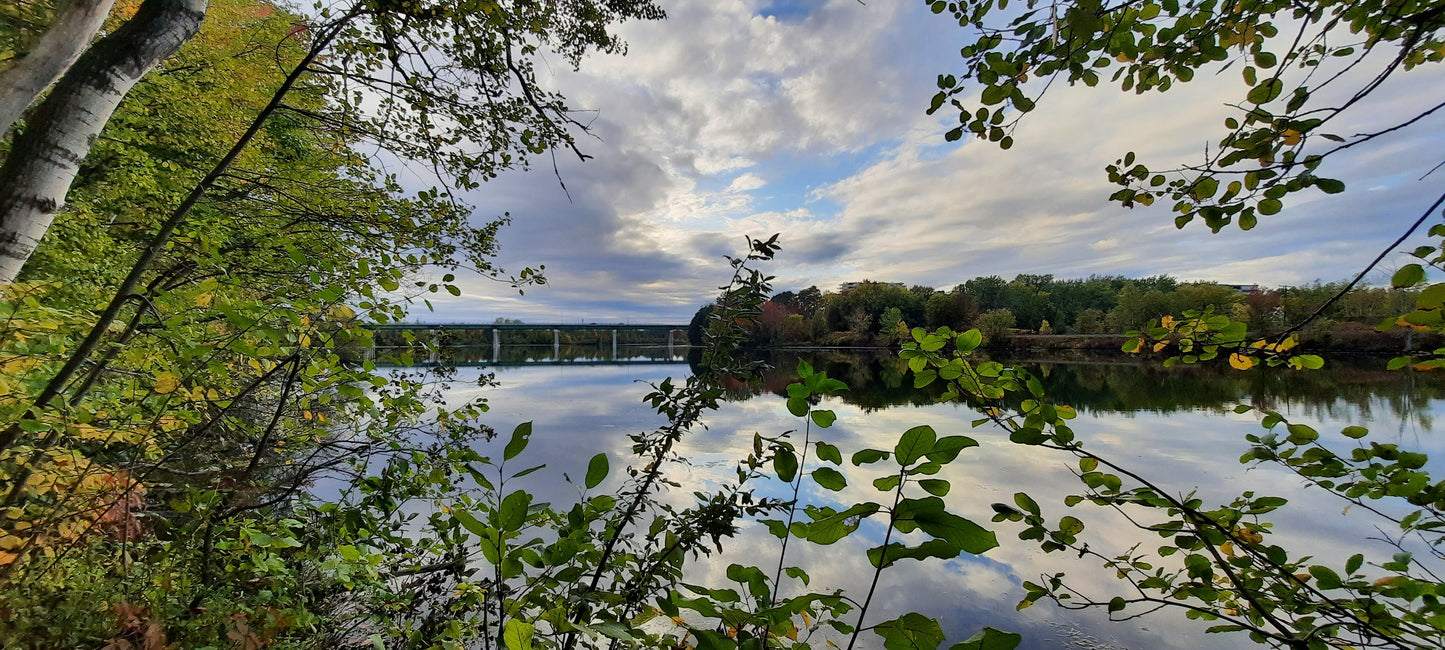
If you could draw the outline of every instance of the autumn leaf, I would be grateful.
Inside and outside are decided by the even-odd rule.
[[[1229,362],[1232,367],[1239,370],[1247,370],[1251,368],[1255,365],[1255,361],[1253,358],[1236,353],[1232,353],[1230,357]]]
[[[161,394],[168,394],[174,392],[180,385],[180,381],[178,377],[172,373],[168,372],[163,372],[156,375],[154,386],[155,392]]]

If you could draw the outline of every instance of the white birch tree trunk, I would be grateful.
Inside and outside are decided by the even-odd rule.
[[[57,10],[53,24],[32,50],[11,67],[0,74],[0,137],[4,136],[41,92],[70,68],[93,38],[104,22],[115,0],[66,0]]]
[[[81,163],[122,98],[154,66],[171,55],[198,31],[207,6],[207,0],[145,0],[133,18],[86,50],[30,116],[23,130],[16,135],[11,152],[0,169],[0,284],[13,282],[60,210]]]

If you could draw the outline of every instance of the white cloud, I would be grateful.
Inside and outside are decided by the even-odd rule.
[[[601,318],[634,314],[686,318],[728,275],[720,256],[742,250],[741,235],[782,234],[783,253],[769,268],[781,289],[867,278],[945,286],[986,274],[1052,273],[1058,276],[1170,273],[1183,278],[1274,284],[1343,277],[1366,262],[1429,202],[1415,178],[1438,162],[1445,136],[1427,121],[1418,132],[1387,136],[1322,168],[1351,184],[1344,196],[1300,199],[1247,234],[1232,228],[1213,236],[1199,223],[1177,232],[1165,203],[1129,211],[1111,203],[1103,166],[1130,150],[1156,169],[1199,160],[1242,90],[1237,74],[1203,75],[1164,94],[1131,95],[1116,89],[1055,86],[1019,128],[1010,152],[974,139],[948,145],[941,139],[952,118],[923,116],[935,74],[955,68],[961,31],[918,5],[831,0],[807,3],[805,14],[765,18],[763,0],[679,0],[667,4],[668,21],[626,25],[629,55],[592,58],[580,72],[553,68],[551,80],[578,109],[595,109],[594,134],[580,143],[595,159],[584,164],[558,157],[570,202],[543,158],[532,173],[507,175],[470,196],[484,217],[510,210],[514,224],[502,232],[505,266],[547,264],[552,286],[519,299],[507,289],[480,282],[463,283],[470,296],[487,296],[464,310],[479,317],[580,312]],[[1439,71],[1410,72],[1410,83],[1390,83],[1354,123],[1338,125],[1338,133],[1372,130],[1431,99]],[[442,300],[439,309],[462,312],[463,302]]]
[[[756,174],[750,172],[739,175],[728,185],[728,191],[733,192],[744,192],[758,189],[767,185],[767,181]]]

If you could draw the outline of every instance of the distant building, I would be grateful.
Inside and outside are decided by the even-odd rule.
[[[1261,291],[1260,285],[1256,284],[1228,284],[1224,285],[1242,293],[1249,294],[1253,294],[1260,293]]]
[[[854,289],[855,289],[865,283],[869,283],[885,285],[900,288],[907,288],[904,283],[890,282],[876,282],[869,280],[863,280],[865,281],[851,282],[846,282],[839,285],[839,293],[845,293]]]

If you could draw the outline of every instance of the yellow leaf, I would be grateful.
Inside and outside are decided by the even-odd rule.
[[[1166,315],[1161,318],[1160,326],[1166,328],[1172,328],[1175,321],[1174,317],[1171,315]]]
[[[155,379],[154,388],[155,392],[161,394],[168,394],[175,391],[180,385],[180,379],[175,375],[168,372],[162,372],[157,375]]]
[[[79,423],[72,425],[72,435],[83,440],[102,440],[109,437],[110,433],[96,428],[88,424]]]
[[[301,334],[298,339],[298,342],[301,347],[309,347],[311,342],[311,338],[306,334]]]
[[[1283,139],[1283,143],[1288,146],[1292,146],[1298,144],[1301,140],[1301,134],[1299,131],[1292,129],[1287,129],[1282,133]]]
[[[1236,353],[1232,353],[1230,357],[1229,362],[1232,367],[1239,370],[1247,370],[1251,368],[1256,364],[1253,358]]]
[[[1221,551],[1227,556],[1231,558],[1235,557],[1235,551],[1233,543],[1227,541],[1219,546]]]
[[[344,305],[335,305],[330,308],[329,313],[330,317],[335,320],[349,320],[355,317],[355,311]]]
[[[1387,588],[1395,583],[1408,580],[1402,576],[1396,576],[1389,576],[1378,579],[1373,584],[1373,588],[1378,589]]]
[[[1158,352],[1166,348],[1169,343],[1161,341],[1162,342],[1156,343],[1153,347],[1153,351]]]
[[[195,301],[195,306],[204,308],[211,306],[213,299],[213,294],[209,293],[204,293],[196,296]]]

